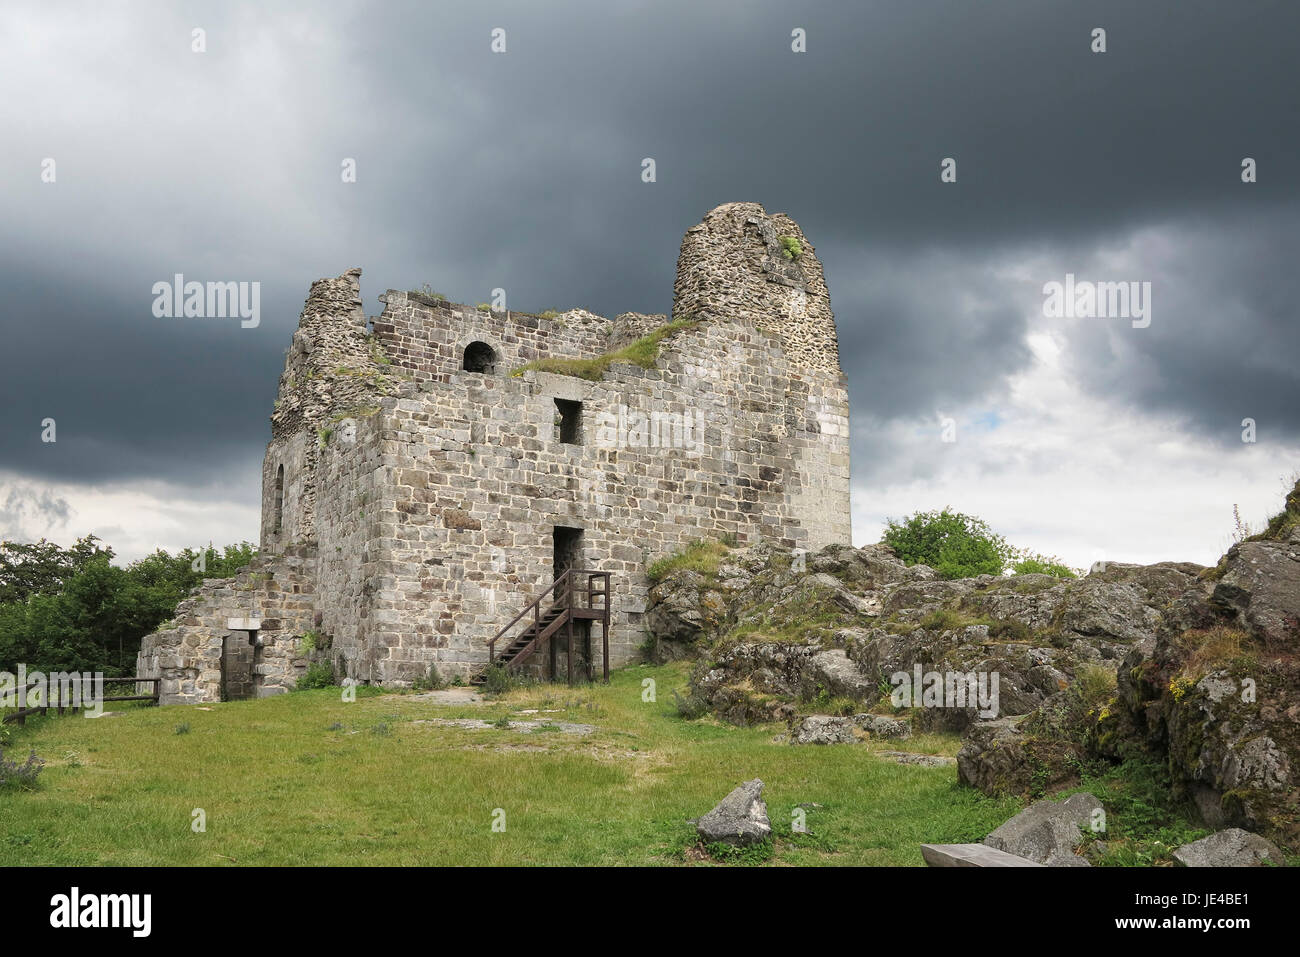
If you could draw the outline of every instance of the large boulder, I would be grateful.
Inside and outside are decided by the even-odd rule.
[[[705,844],[721,843],[737,846],[747,846],[765,841],[771,836],[771,826],[768,818],[766,805],[762,798],[763,782],[758,778],[743,783],[730,792],[717,806],[698,820],[696,827],[699,836]]]
[[[850,716],[811,715],[806,717],[791,731],[790,740],[792,744],[823,744],[850,743],[873,738],[906,738],[910,735],[907,723],[889,717],[863,713]]]
[[[1061,802],[1039,801],[1006,822],[986,837],[983,844],[1049,866],[1091,866],[1073,851],[1081,843],[1083,829],[1090,827],[1096,813],[1102,809],[1102,804],[1096,797],[1085,792],[1076,794]]]
[[[705,576],[691,569],[681,569],[671,573],[651,588],[649,596],[650,601],[646,617],[646,626],[651,636],[662,642],[685,644],[695,641],[725,616],[727,605],[725,597]]]
[[[879,685],[860,669],[858,665],[848,657],[844,650],[837,648],[816,652],[808,662],[808,676],[800,682],[805,685],[810,681],[831,695],[847,697],[857,701],[869,701],[879,696]]]
[[[1027,795],[1063,786],[1076,778],[1080,748],[1072,742],[1032,736],[1024,731],[1028,716],[1013,716],[975,724],[967,734],[957,755],[959,781],[992,796],[1012,794]]]
[[[1186,867],[1242,867],[1271,865],[1284,866],[1286,861],[1280,850],[1270,842],[1260,836],[1238,828],[1229,828],[1183,846],[1173,852],[1173,857]]]
[[[1234,546],[1226,555],[1224,572],[1214,588],[1211,602],[1235,619],[1237,625],[1249,631],[1270,647],[1300,648],[1300,527],[1296,527],[1286,541],[1247,541]]]

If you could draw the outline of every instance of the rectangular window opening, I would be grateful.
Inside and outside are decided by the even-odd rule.
[[[582,401],[568,400],[554,398],[557,412],[556,417],[556,423],[559,441],[565,444],[582,445]]]

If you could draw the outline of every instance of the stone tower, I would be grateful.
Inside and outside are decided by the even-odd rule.
[[[674,290],[674,314],[744,321],[778,337],[788,358],[800,370],[837,379],[841,376],[835,324],[822,268],[814,249],[796,222],[784,214],[769,214],[757,203],[728,203],[711,210],[701,223],[687,230],[681,246]]]

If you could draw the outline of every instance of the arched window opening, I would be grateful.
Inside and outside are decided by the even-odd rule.
[[[490,374],[494,372],[497,358],[492,346],[480,341],[471,342],[464,350],[463,367],[465,371]]]

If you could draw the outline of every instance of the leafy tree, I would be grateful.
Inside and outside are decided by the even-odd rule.
[[[57,593],[69,579],[81,571],[98,555],[113,556],[112,550],[98,546],[99,539],[92,535],[78,539],[71,548],[65,549],[43,538],[36,543],[0,542],[0,603],[24,600],[33,595]]]
[[[187,549],[174,556],[160,550],[123,568],[111,564],[112,549],[96,547],[91,537],[64,551],[43,541],[30,546],[4,544],[12,557],[6,578],[0,573],[0,587],[10,585],[10,600],[0,601],[0,669],[13,671],[19,662],[46,671],[101,671],[110,677],[132,674],[141,639],[173,614],[176,605],[206,578],[228,578],[249,562],[257,550],[248,542],[227,546],[222,553],[211,547],[203,551],[202,571],[193,567],[201,553]]]
[[[993,533],[982,519],[945,509],[938,511],[920,512],[901,520],[887,519],[884,540],[904,562],[910,565],[921,563],[928,565],[946,579],[966,578],[982,574],[1000,575],[1012,557],[1012,551],[1003,538]]]

